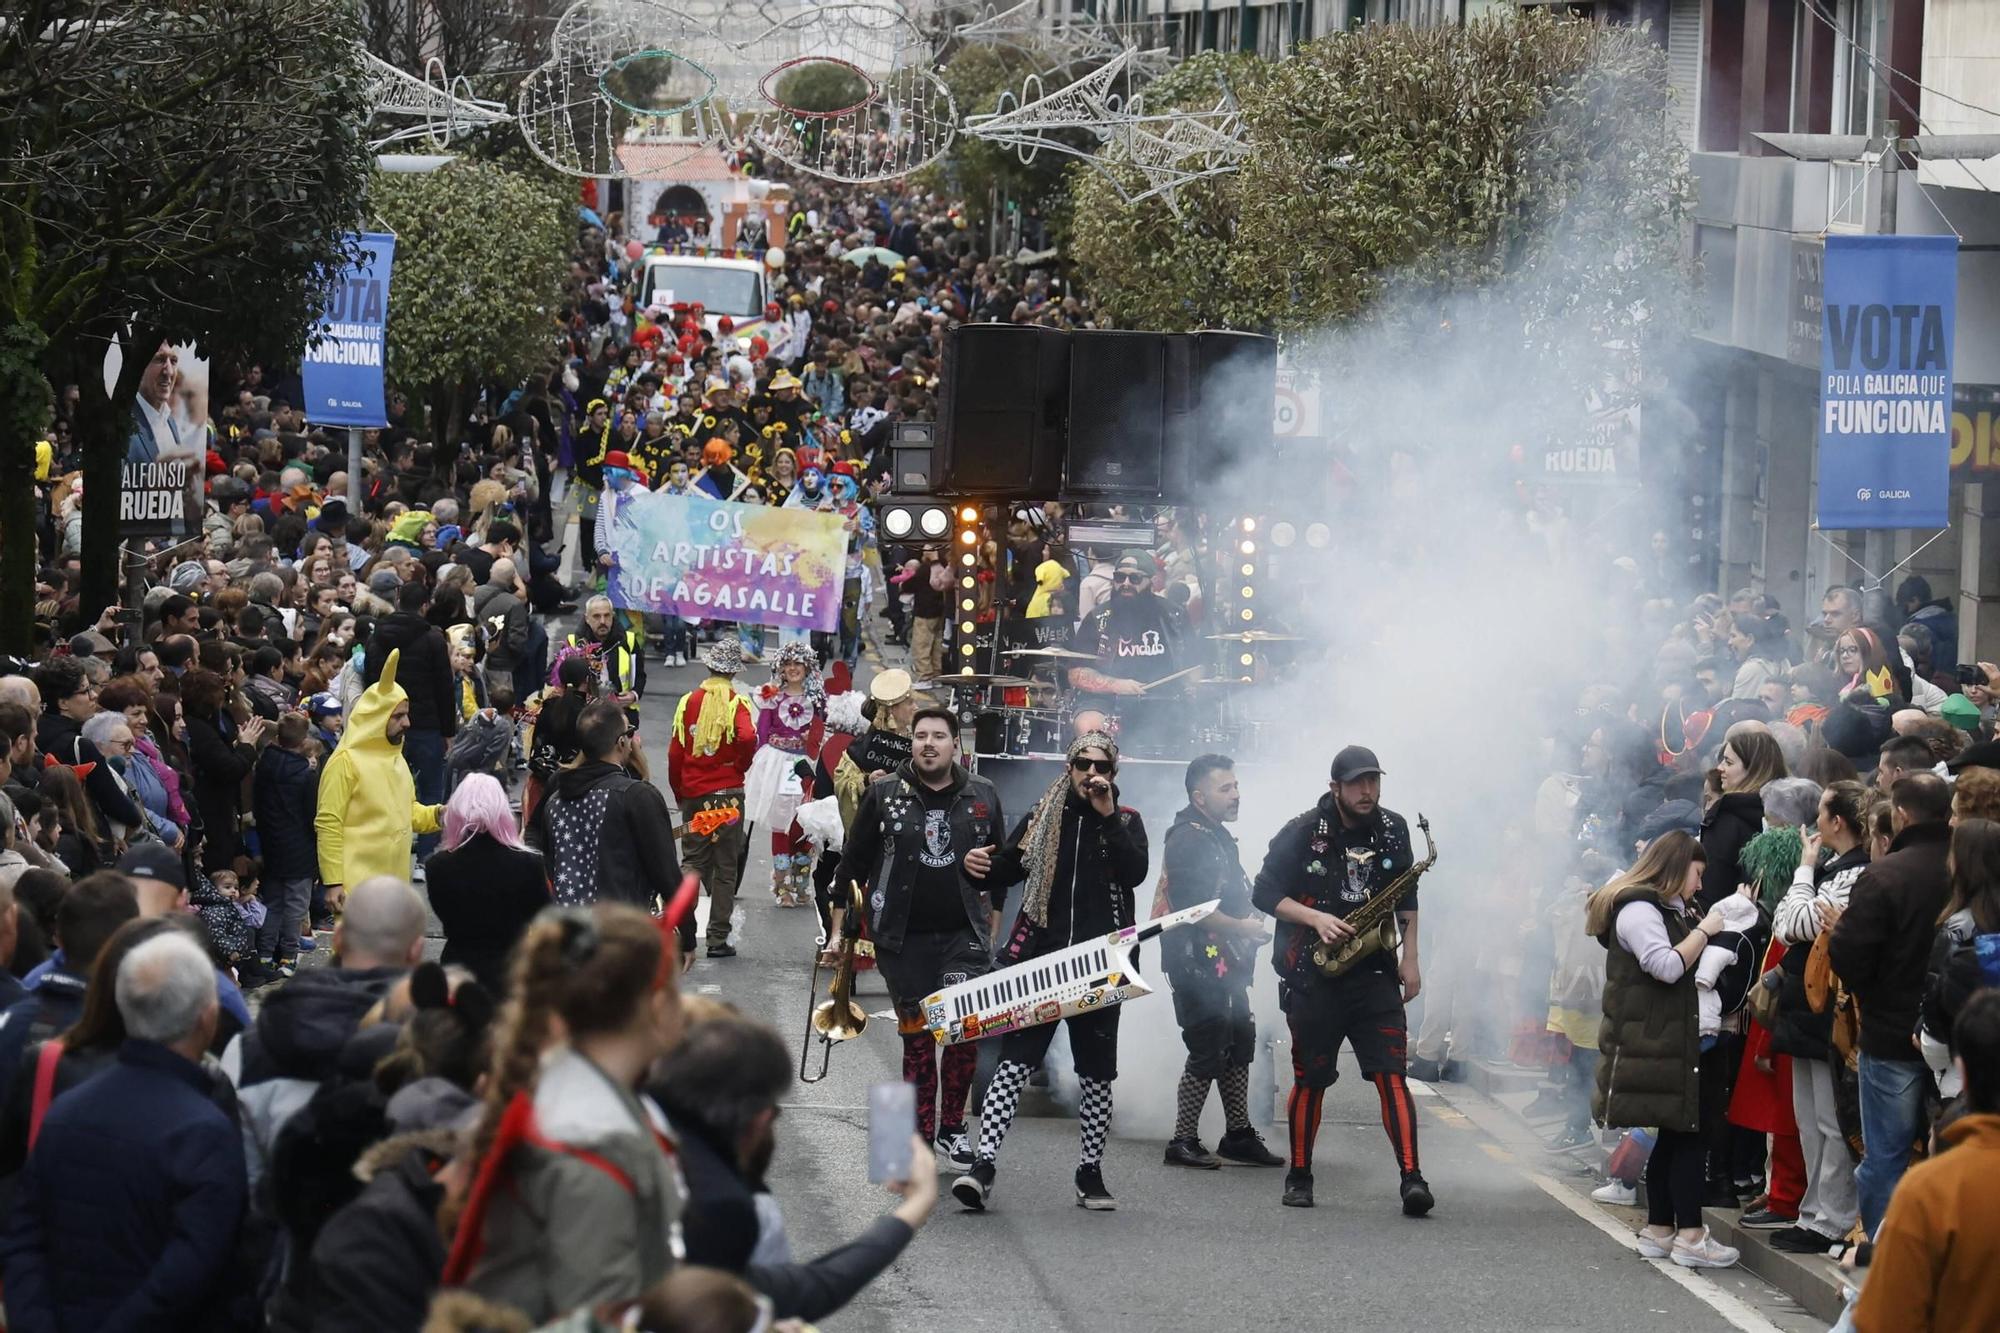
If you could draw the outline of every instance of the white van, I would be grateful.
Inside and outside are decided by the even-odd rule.
[[[751,325],[762,325],[770,290],[764,266],[760,260],[701,257],[660,252],[646,255],[640,287],[639,309],[644,310],[656,304],[701,303],[708,331],[715,334],[720,316],[730,316],[737,336],[746,338],[756,331]]]

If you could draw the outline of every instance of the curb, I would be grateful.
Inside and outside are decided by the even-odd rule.
[[[1741,1252],[1740,1265],[1785,1293],[1807,1311],[1831,1325],[1839,1319],[1846,1308],[1841,1271],[1825,1257],[1796,1255],[1773,1249],[1768,1239],[1772,1232],[1742,1227],[1736,1210],[1703,1209],[1703,1220],[1713,1234]]]

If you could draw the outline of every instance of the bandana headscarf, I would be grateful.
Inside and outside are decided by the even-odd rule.
[[[1067,769],[1055,779],[1035,805],[1021,843],[1027,884],[1023,901],[1023,914],[1037,926],[1044,927],[1048,924],[1048,906],[1059,856],[1063,812],[1071,789],[1069,773]],[[1080,735],[1068,748],[1066,758],[1073,761],[1084,749],[1100,749],[1116,764],[1119,755],[1116,743],[1103,731],[1091,731]]]

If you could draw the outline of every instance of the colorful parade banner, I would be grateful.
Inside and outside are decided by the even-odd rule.
[[[317,331],[318,341],[305,351],[301,366],[306,414],[312,425],[372,428],[387,425],[384,385],[386,316],[396,237],[387,234],[363,233],[356,238],[361,249],[356,261],[332,283]]]
[[[839,628],[848,533],[841,515],[794,508],[779,508],[630,489],[623,493],[607,490],[602,501],[609,534],[604,546],[615,557],[609,593],[616,607],[649,613],[830,632]]]
[[[1828,236],[1825,253],[1818,461],[1817,525],[1829,529],[1941,528],[1947,526],[1952,442],[1953,373],[1952,366],[1957,268],[1956,236]]]

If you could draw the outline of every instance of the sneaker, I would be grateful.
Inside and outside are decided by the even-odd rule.
[[[274,976],[260,960],[246,959],[236,963],[234,968],[238,985],[241,990],[247,991],[262,987],[274,980]]]
[[[315,935],[307,934],[299,937],[298,948],[301,953],[317,951],[318,946]]]
[[[1440,1067],[1439,1076],[1442,1081],[1449,1082],[1464,1082],[1464,1076],[1462,1063],[1455,1059],[1446,1059]]]
[[[290,979],[295,975],[297,969],[295,959],[280,959],[273,964],[273,969],[278,976],[284,979]]]
[[[976,1158],[968,1138],[962,1128],[952,1130],[940,1130],[934,1141],[935,1156],[940,1166],[960,1174],[970,1171],[975,1164]]]
[[[1247,1126],[1241,1129],[1228,1131],[1218,1142],[1215,1152],[1217,1157],[1242,1164],[1264,1167],[1285,1166],[1286,1159],[1270,1151],[1254,1129]]]
[[[1636,1185],[1613,1179],[1591,1192],[1590,1197],[1597,1202],[1618,1206],[1636,1206],[1637,1200]]]
[[[1079,1165],[1074,1177],[1078,1206],[1091,1211],[1115,1211],[1116,1203],[1104,1184],[1100,1164]]]
[[[1802,1226],[1795,1225],[1773,1233],[1768,1242],[1775,1251],[1802,1255],[1825,1255],[1836,1243],[1834,1239]]]
[[[1670,1230],[1666,1236],[1653,1235],[1643,1228],[1635,1237],[1637,1248],[1641,1257],[1649,1259],[1665,1259],[1670,1257],[1675,1234]]]
[[[1287,1172],[1281,1206],[1299,1208],[1310,1208],[1315,1206],[1313,1177],[1311,1171],[1292,1168]]]
[[[420,885],[426,883],[426,875],[425,868],[422,863],[418,863],[413,866],[410,879],[412,883]]]
[[[1689,1268],[1727,1268],[1735,1265],[1740,1257],[1739,1251],[1716,1241],[1705,1227],[1700,1240],[1691,1244],[1677,1237],[1672,1244],[1670,1257],[1675,1264]]]
[[[1167,1143],[1163,1160],[1166,1165],[1209,1170],[1219,1169],[1222,1164],[1219,1158],[1209,1153],[1196,1138],[1176,1138]]]
[[[975,1163],[967,1173],[958,1177],[951,1186],[951,1194],[968,1211],[984,1211],[987,1200],[991,1193],[997,1169],[991,1160],[982,1160]]]
[[[1587,1127],[1568,1126],[1558,1133],[1551,1141],[1549,1146],[1552,1151],[1567,1151],[1594,1144],[1594,1137]]]
[[[1423,1176],[1417,1170],[1403,1174],[1400,1191],[1404,1216],[1415,1218],[1427,1215],[1435,1205],[1434,1197]]]
[[[1409,1058],[1406,1065],[1407,1077],[1421,1082],[1432,1083],[1439,1081],[1441,1074],[1441,1062],[1413,1056]]]
[[[731,946],[725,942],[720,944],[711,944],[706,948],[706,958],[713,959],[732,958],[737,956],[737,951]]]
[[[1777,1212],[1768,1207],[1764,1207],[1751,1211],[1746,1211],[1739,1220],[1739,1224],[1747,1228],[1765,1230],[1777,1230],[1794,1226],[1797,1222],[1797,1215],[1788,1215]]]

